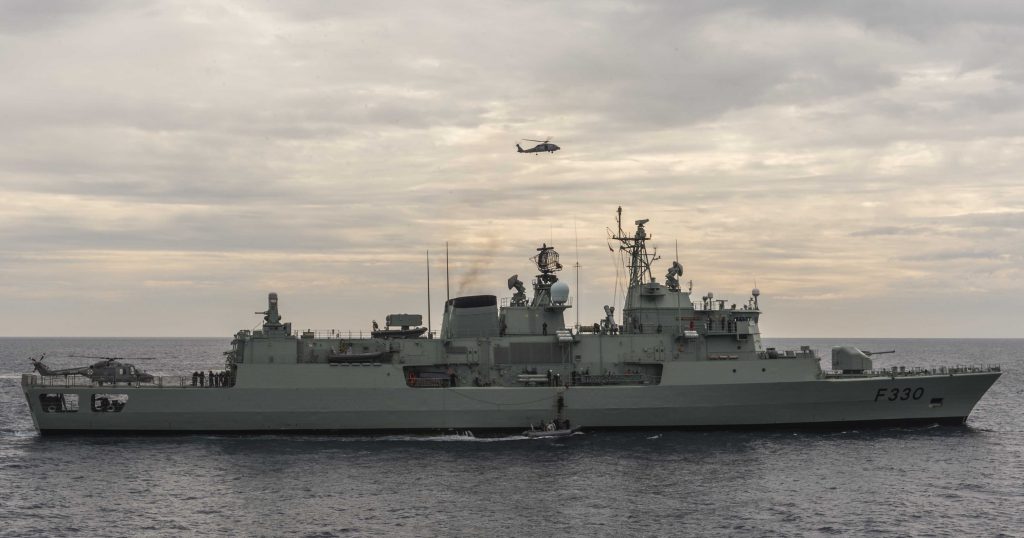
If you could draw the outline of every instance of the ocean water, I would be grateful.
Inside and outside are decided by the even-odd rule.
[[[34,431],[19,384],[21,373],[29,371],[28,356],[48,352],[53,366],[84,361],[57,357],[67,354],[154,357],[142,367],[153,373],[172,374],[220,368],[227,339],[0,338],[0,536],[178,536],[182,535],[327,536],[1024,536],[1024,340],[877,340],[771,339],[766,343],[785,349],[808,343],[826,357],[831,345],[850,344],[869,350],[896,349],[896,354],[877,357],[877,365],[1002,364],[1005,374],[983,398],[964,427],[934,426],[841,431],[703,432],[667,431],[593,432],[558,441],[442,435],[424,436],[236,436],[228,435],[39,437]]]

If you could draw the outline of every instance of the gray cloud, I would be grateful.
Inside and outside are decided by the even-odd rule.
[[[993,260],[1009,256],[1007,254],[994,251],[960,250],[946,250],[942,251],[905,256],[904,259],[911,261],[923,261],[927,262],[938,261],[961,260]]]
[[[588,320],[611,300],[615,272],[603,232],[620,204],[631,218],[647,217],[665,260],[678,239],[687,277],[723,296],[743,298],[754,281],[783,308],[776,335],[801,334],[795,313],[816,311],[832,301],[853,305],[850,320],[886,317],[871,309],[873,299],[898,296],[911,303],[936,297],[1021,296],[1024,190],[1018,176],[1024,161],[1024,8],[1010,2],[958,3],[685,2],[555,4],[390,2],[382,5],[303,1],[235,4],[6,2],[0,8],[0,73],[0,183],[7,200],[0,213],[0,271],[13,315],[2,319],[11,334],[154,334],[145,314],[156,307],[175,321],[176,334],[230,334],[232,307],[244,314],[270,287],[280,292],[300,325],[360,327],[374,315],[352,305],[371,304],[394,310],[421,308],[423,256],[451,241],[453,281],[474,293],[502,293],[506,277],[532,271],[528,258],[540,242],[552,242],[571,259],[578,232],[583,279],[578,295]],[[516,140],[551,135],[564,151],[544,156],[514,154]],[[184,302],[217,316],[185,316]],[[991,322],[1006,334],[1017,327],[1001,317]]]
[[[125,9],[134,10],[133,3],[123,2],[119,5],[108,2],[85,0],[59,0],[43,3],[26,0],[10,0],[0,4],[0,32],[14,34],[23,34],[58,30],[69,25],[80,24],[92,18],[108,13]]]
[[[850,237],[864,237],[881,236],[900,235],[918,233],[919,231],[913,228],[894,226],[883,226],[881,227],[875,227],[850,233]]]

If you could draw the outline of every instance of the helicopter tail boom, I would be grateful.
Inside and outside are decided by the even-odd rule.
[[[66,376],[71,375],[89,375],[92,370],[88,367],[77,368],[59,369],[53,370],[46,366],[42,361],[45,355],[38,359],[30,358],[30,360],[33,364],[34,370],[38,372],[43,376],[58,376],[62,375]]]
[[[30,358],[30,360],[33,364],[34,369],[44,376],[49,375],[53,375],[51,370],[42,362],[42,356],[38,359]]]
[[[516,147],[518,152],[521,153],[525,152],[519,144],[517,142]]]

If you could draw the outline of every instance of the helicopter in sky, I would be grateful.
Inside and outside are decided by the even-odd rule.
[[[91,365],[77,368],[51,369],[43,363],[45,354],[38,359],[30,358],[35,370],[43,376],[61,376],[80,375],[100,383],[134,382],[143,383],[153,382],[154,376],[138,369],[132,364],[120,362],[119,358],[113,357],[75,356],[81,358],[102,359]],[[138,358],[132,360],[149,360],[152,358]]]
[[[518,153],[535,153],[546,152],[553,153],[561,149],[558,145],[549,143],[550,142],[550,138],[543,141],[531,139],[523,139],[524,141],[537,142],[539,143],[532,148],[524,150],[517,142],[516,146]]]

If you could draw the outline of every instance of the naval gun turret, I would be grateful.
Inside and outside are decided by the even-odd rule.
[[[837,346],[832,348],[832,369],[847,374],[860,374],[873,369],[873,362],[871,358],[874,355],[895,353],[895,350],[885,351],[873,351],[861,350],[852,346]]]

